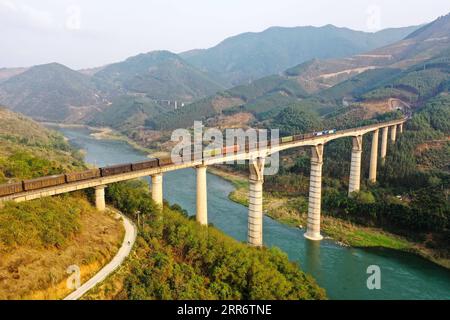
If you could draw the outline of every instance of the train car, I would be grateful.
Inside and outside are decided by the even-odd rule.
[[[226,155],[229,154],[233,154],[239,152],[240,148],[240,146],[238,145],[232,145],[234,146],[223,147],[222,150],[222,154]]]
[[[132,170],[132,171],[136,171],[140,170],[149,169],[153,168],[158,167],[159,163],[158,159],[156,158],[153,159],[144,161],[131,164]]]
[[[23,181],[23,186],[25,191],[35,190],[38,189],[65,184],[66,182],[66,178],[64,174],[60,174],[62,175],[57,175],[42,177],[34,179],[28,180]]]
[[[131,170],[131,163],[129,164],[123,164],[105,167],[101,168],[101,176],[104,177],[118,174],[130,172]]]
[[[289,136],[285,137],[282,137],[281,139],[281,143],[283,143],[292,142],[293,140],[293,136]]]
[[[87,170],[79,172],[68,173],[65,175],[66,179],[67,184],[68,183],[86,180],[100,177],[101,176],[100,169],[89,169],[91,170]]]
[[[165,157],[163,158],[159,158],[158,160],[159,166],[167,166],[173,164],[172,158],[170,157]]]
[[[318,136],[322,136],[324,134],[323,131],[319,131],[321,132],[314,132],[313,135],[317,137]]]
[[[327,133],[329,134],[333,134],[336,133],[336,129],[331,129],[330,131],[329,129]]]
[[[5,196],[24,191],[23,186],[23,182],[18,182],[16,183],[12,183],[4,184],[0,185],[0,196]]]

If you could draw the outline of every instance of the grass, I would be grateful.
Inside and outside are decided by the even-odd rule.
[[[321,228],[324,235],[333,239],[340,244],[345,246],[360,247],[381,247],[415,253],[435,263],[450,269],[450,260],[441,258],[431,249],[425,247],[421,244],[409,241],[402,237],[384,231],[378,228],[371,228],[362,226],[323,214],[322,219]],[[266,215],[282,223],[295,227],[305,228],[307,219],[307,199],[303,197],[278,197],[265,193],[263,200],[264,209]],[[219,176],[232,183],[237,188],[229,194],[229,199],[245,206],[248,206],[248,180],[245,176],[237,174],[217,168],[208,169],[211,173]]]
[[[40,212],[24,211],[27,220],[23,223],[27,228],[27,222],[35,224],[45,220],[46,212],[54,207],[66,206],[70,212],[60,212],[60,215],[77,215],[73,218],[55,219],[50,215],[51,220],[46,221],[47,229],[31,228],[32,232],[26,233],[28,239],[19,237],[15,243],[5,243],[3,237],[0,242],[0,300],[9,299],[61,299],[72,291],[66,287],[66,280],[69,275],[65,272],[70,265],[78,265],[81,270],[81,278],[82,282],[86,281],[102,268],[105,263],[109,262],[116,253],[122,241],[124,233],[122,222],[109,213],[100,213],[82,196],[65,197],[55,197],[32,201],[20,204],[9,204],[0,212],[14,205],[17,209],[33,207],[38,208]],[[69,233],[64,236],[64,241],[54,244],[48,241],[48,231],[56,232],[64,228],[62,224],[73,223],[77,227],[73,230],[69,228]],[[2,228],[3,236],[8,231]],[[50,202],[50,204],[43,204],[43,202]]]

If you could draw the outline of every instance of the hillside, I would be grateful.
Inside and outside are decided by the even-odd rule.
[[[136,207],[144,214],[139,229],[139,233],[133,253],[120,270],[100,284],[84,298],[89,299],[140,300],[192,300],[196,299],[215,300],[313,300],[326,298],[325,291],[319,287],[313,278],[302,271],[298,265],[289,261],[287,255],[276,248],[254,248],[239,242],[224,234],[213,226],[206,228],[186,216],[185,212],[177,205],[165,205],[162,215],[152,208],[148,185],[140,181],[115,184],[107,189],[107,199],[122,211],[134,218]]]
[[[14,76],[24,72],[28,69],[26,68],[0,68],[0,82],[6,81],[8,79]]]
[[[180,102],[191,102],[196,99],[215,93],[224,87],[212,80],[206,75],[192,66],[177,55],[167,51],[155,51],[128,58],[127,60],[106,66],[94,74],[95,78],[103,80],[127,91],[141,94],[145,94],[151,98],[158,100],[176,100]]]
[[[171,106],[164,102],[159,102],[146,96],[123,95],[114,99],[111,105],[103,111],[95,114],[92,117],[87,123],[92,126],[108,126],[122,131],[132,128],[143,126],[147,120],[174,109],[173,105]]]
[[[22,179],[38,177],[44,175],[49,175],[79,169],[84,167],[81,156],[66,143],[61,135],[45,128],[28,118],[22,115],[12,112],[4,107],[0,107],[0,183],[14,181],[18,179]]]
[[[0,103],[9,107],[13,110],[27,115],[37,119],[55,121],[63,121],[74,122],[81,121],[86,115],[103,106],[107,103],[104,93],[108,89],[86,76],[57,63],[48,64],[32,67],[27,70],[0,83]]]
[[[109,214],[99,213],[89,202],[85,193],[73,193],[69,195],[63,195],[21,203],[8,202],[0,205],[0,299],[61,299],[71,291],[66,287],[67,267],[74,264],[80,267],[83,282],[97,272],[115,254],[122,239],[123,229],[121,223]],[[47,129],[27,118],[0,107],[0,183],[9,182],[80,169],[85,167],[78,153],[71,149],[60,134]]]
[[[442,30],[450,26],[450,15],[441,18],[417,30],[406,39],[379,49],[356,55],[349,58],[325,60],[314,59],[287,70],[282,74],[268,76],[244,85],[240,85],[189,105],[182,109],[162,114],[146,122],[151,129],[170,129],[191,126],[194,120],[204,120],[225,113],[250,112],[260,120],[272,118],[285,107],[301,104],[302,108],[313,109],[319,114],[325,114],[357,100],[365,100],[374,102],[387,101],[391,98],[403,99],[409,103],[418,103],[437,94],[448,78],[448,53],[450,49],[450,40],[442,36]]]
[[[331,87],[354,76],[369,70],[388,67],[393,68],[400,68],[404,69],[442,54],[450,49],[450,37],[448,37],[450,26],[450,13],[420,28],[404,39],[389,45],[344,59],[336,59],[324,60],[316,59],[289,69],[286,71],[286,75],[296,79],[302,86],[306,90],[311,93],[317,92]]]
[[[375,33],[367,33],[328,25],[321,27],[295,27],[291,28],[273,27],[262,32],[241,34],[226,39],[214,47],[203,50],[193,50],[180,54],[187,61],[215,77],[229,86],[233,86],[246,83],[271,74],[276,74],[288,68],[314,58],[324,59],[345,57],[364,52],[399,41],[419,27],[409,27],[394,29],[388,29]]]

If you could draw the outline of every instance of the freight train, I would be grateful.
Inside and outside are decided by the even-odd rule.
[[[173,163],[171,157],[166,158],[157,158],[135,163],[122,164],[77,172],[50,176],[27,180],[19,182],[11,183],[0,185],[0,197],[22,192],[45,188],[54,186],[97,178],[110,176],[125,173],[170,165]],[[233,146],[206,150],[199,154],[199,158],[208,158],[220,155],[234,154],[242,150],[238,144]],[[280,144],[336,133],[335,129],[306,134],[283,137],[278,140]],[[249,152],[249,146],[247,142],[245,146],[245,151]],[[272,145],[272,141],[268,140],[266,144],[268,146]],[[190,159],[194,160],[196,158],[193,152]]]
[[[0,197],[22,192],[35,190],[54,186],[97,178],[110,176],[129,172],[142,170],[165,166],[172,164],[171,158],[157,158],[135,163],[123,164],[87,170],[79,172],[48,176],[34,179],[26,180],[19,182],[11,183],[0,185]]]

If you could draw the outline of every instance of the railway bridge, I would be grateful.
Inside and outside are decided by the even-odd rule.
[[[149,176],[151,177],[151,192],[152,198],[162,209],[163,201],[163,177],[166,172],[195,167],[197,184],[196,191],[196,220],[202,225],[208,225],[207,204],[207,186],[206,171],[208,166],[242,160],[249,160],[249,196],[248,219],[248,244],[254,246],[263,246],[263,190],[265,159],[272,154],[289,149],[308,146],[311,150],[311,165],[307,227],[305,235],[307,239],[318,241],[322,239],[320,231],[321,209],[322,168],[324,157],[324,148],[327,142],[346,137],[352,137],[351,164],[348,191],[349,195],[360,190],[361,174],[361,167],[363,135],[372,134],[369,177],[369,182],[376,182],[378,159],[383,164],[387,153],[389,131],[391,144],[395,142],[397,133],[403,133],[403,126],[407,118],[397,120],[360,127],[337,131],[333,133],[285,142],[272,146],[259,147],[254,150],[249,150],[186,162],[181,164],[165,163],[150,168],[146,168],[105,176],[98,176],[79,181],[69,182],[53,186],[40,188],[33,190],[24,190],[0,197],[0,201],[13,201],[20,202],[90,188],[95,188],[95,201],[97,209],[101,211],[105,210],[105,189],[109,184]],[[381,149],[379,154],[379,139],[381,130]]]

